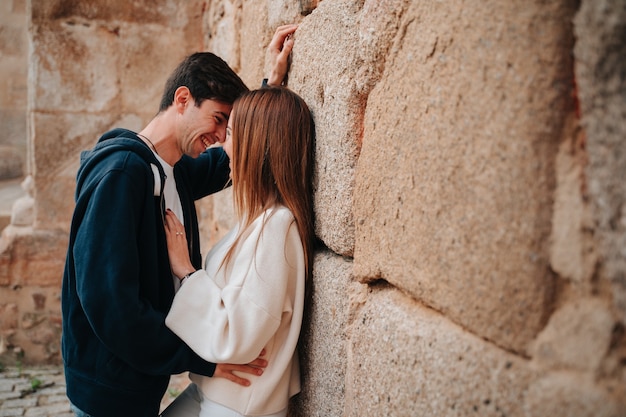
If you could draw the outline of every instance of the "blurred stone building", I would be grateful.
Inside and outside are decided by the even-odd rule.
[[[291,416],[521,416],[626,417],[626,2],[620,0],[497,1],[343,0],[2,0],[0,22],[2,91],[0,95],[1,146],[25,147],[24,196],[13,203],[11,220],[0,238],[0,346],[4,360],[19,359],[28,363],[59,363],[60,288],[79,152],[92,146],[100,134],[113,126],[139,130],[156,113],[165,79],[182,57],[197,50],[211,50],[224,58],[252,89],[260,85],[265,66],[265,49],[277,25],[298,21],[288,86],[306,99],[314,114],[317,136],[316,229],[323,246],[318,250],[302,343],[303,392],[292,401]],[[225,191],[199,202],[205,251],[232,225],[231,192]],[[13,133],[26,132],[23,142],[7,141],[7,129]],[[28,42],[11,42],[22,30]],[[21,26],[11,16],[24,16]]]
[[[0,145],[0,187],[2,194],[0,200],[0,230],[4,229],[10,222],[11,212],[14,201],[25,194],[20,186],[26,171],[27,135],[26,110],[27,100],[27,73],[28,65],[27,52],[28,48],[27,39],[27,30],[25,8],[26,1],[1,1],[0,6]]]

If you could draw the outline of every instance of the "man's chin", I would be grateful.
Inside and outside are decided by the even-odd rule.
[[[203,145],[195,148],[194,147],[194,152],[197,154],[193,157],[197,157],[208,149],[210,148],[205,148]]]
[[[187,152],[186,155],[190,157],[195,159],[196,158],[200,156],[201,152],[196,151],[198,150],[194,150],[191,152]]]

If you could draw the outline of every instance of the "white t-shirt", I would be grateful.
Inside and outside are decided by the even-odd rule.
[[[154,155],[161,165],[165,173],[166,177],[164,188],[164,196],[166,208],[174,212],[174,213],[183,225],[186,223],[183,215],[182,207],[176,185],[174,174],[174,169],[153,150]],[[180,280],[174,274],[172,277],[176,292],[180,287]]]

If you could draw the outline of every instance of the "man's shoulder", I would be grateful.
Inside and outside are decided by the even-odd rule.
[[[121,129],[106,132],[100,139],[94,148],[81,153],[81,162],[78,174],[78,179],[97,178],[103,178],[117,172],[123,175],[129,175],[133,177],[159,177],[164,176],[161,166],[150,149],[140,140],[136,136],[133,132]]]
[[[144,159],[151,161],[154,159],[154,154],[137,135],[138,134],[126,129],[118,128],[107,132],[101,136],[93,151],[108,152],[129,151],[137,154]]]
[[[114,129],[102,135],[95,146],[91,149],[81,153],[81,161],[83,164],[107,162],[108,163],[116,163],[135,164],[149,166],[147,165],[158,163],[153,153],[137,136],[134,132],[126,129]]]

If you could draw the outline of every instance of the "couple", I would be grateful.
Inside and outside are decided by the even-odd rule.
[[[303,312],[305,279],[310,275],[313,253],[312,164],[314,131],[311,116],[303,99],[285,88],[275,86],[250,92],[226,63],[211,53],[196,53],[185,59],[168,80],[157,116],[138,134],[120,128],[104,134],[94,149],[83,154],[77,178],[76,207],[73,217],[62,291],[63,329],[62,347],[68,396],[76,416],[156,416],[171,374],[191,371],[193,383],[165,412],[164,416],[245,415],[285,416],[289,397],[298,392],[300,382],[296,348]],[[224,188],[231,179],[238,225],[208,253],[205,266],[202,270],[195,200]],[[286,72],[295,24],[278,28],[269,47],[273,68],[268,85],[280,84]],[[224,147],[210,146],[218,142]]]

